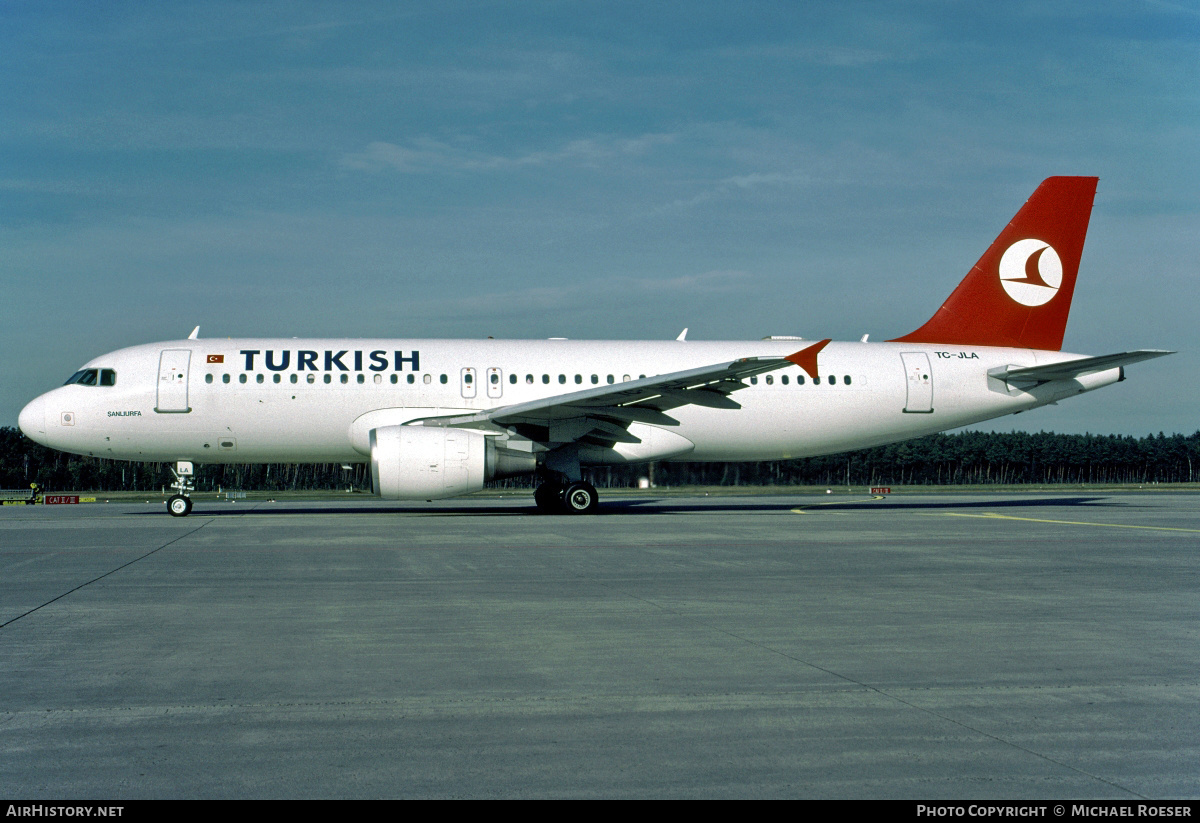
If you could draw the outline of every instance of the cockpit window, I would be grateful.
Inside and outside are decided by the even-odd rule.
[[[84,385],[95,385],[98,377],[98,369],[85,369],[77,372],[69,378],[65,385],[77,384]]]
[[[116,372],[112,369],[93,369],[80,370],[71,376],[64,385],[75,384],[89,386],[114,386],[116,382]]]

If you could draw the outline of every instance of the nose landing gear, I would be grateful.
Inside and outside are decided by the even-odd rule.
[[[174,517],[185,517],[192,511],[192,502],[189,494],[195,489],[192,480],[193,466],[191,462],[179,461],[171,471],[175,478],[172,488],[177,490],[177,493],[168,498],[166,505],[168,513]]]

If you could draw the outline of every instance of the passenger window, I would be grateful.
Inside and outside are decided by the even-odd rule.
[[[527,374],[525,380],[526,384],[532,385],[534,382],[534,376],[531,374]]]
[[[265,378],[263,374],[258,374],[256,377],[256,382],[260,384],[264,383]]]
[[[398,375],[394,374],[390,374],[390,383],[393,384],[397,384],[398,382]]]
[[[591,376],[591,383],[594,385],[599,383],[599,380],[598,375],[594,374],[592,375]]]
[[[331,375],[329,374],[325,374],[324,377],[324,382],[329,385],[332,381]]]
[[[615,381],[614,379],[614,375],[610,374],[608,375],[607,376],[607,383],[611,385],[612,383],[613,385]]]
[[[413,374],[408,374],[407,377],[407,383],[412,384],[416,383],[415,382],[415,375]]]
[[[213,383],[213,375],[210,373],[205,375],[205,382],[209,384]]]
[[[298,377],[296,374],[292,374],[291,376],[290,374],[290,382],[295,385],[298,381]]]
[[[277,374],[276,373],[273,377],[273,382],[277,384],[281,383],[281,375]]]
[[[509,379],[510,384],[516,384],[518,381],[517,375],[515,374],[510,374]]]
[[[564,384],[568,381],[566,381],[566,377],[563,373],[558,376],[558,381],[560,384]]]
[[[574,380],[576,384],[582,384],[582,375],[578,374],[574,375]]]
[[[243,373],[239,375],[239,383],[245,384],[247,381],[247,377],[245,373]]]
[[[348,375],[344,374],[343,374],[341,375],[340,376],[340,381],[343,385],[344,384],[348,383]]]
[[[804,385],[806,380],[805,375],[797,375],[797,385]]]
[[[357,374],[356,382],[361,385],[365,383],[365,375],[361,374]],[[375,376],[378,378],[378,375]]]
[[[230,383],[230,375],[228,374],[223,374],[222,377],[222,382],[226,384]]]
[[[373,378],[375,384],[380,385],[383,381],[383,377],[379,374],[375,374]]]
[[[623,375],[622,382],[630,382],[631,378],[632,377],[628,374],[624,374],[626,375]]]
[[[843,383],[846,385],[851,385],[851,376],[849,375],[845,375],[843,379]]]
[[[428,385],[432,383],[432,376],[429,374],[423,374],[422,379],[424,384]]]
[[[549,384],[550,382],[550,378],[548,374],[543,374],[542,376],[542,380],[543,384]]]
[[[447,384],[448,382],[448,378],[446,374],[441,374],[439,379],[441,384]]]
[[[788,385],[789,381],[789,379],[788,375],[781,375],[780,380],[782,385]]]
[[[307,381],[310,385],[315,383],[315,374],[311,373],[307,374]]]
[[[757,385],[758,381],[758,380],[757,376],[751,376],[750,379],[750,383],[753,385]]]
[[[765,383],[768,385],[773,385],[774,379],[772,375],[767,375],[765,378]]]

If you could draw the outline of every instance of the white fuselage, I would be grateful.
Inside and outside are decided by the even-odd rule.
[[[370,429],[426,418],[474,412],[746,357],[782,357],[807,344],[789,340],[738,342],[516,340],[190,339],[128,347],[94,359],[82,368],[111,369],[114,385],[65,385],[36,398],[21,414],[21,428],[43,444],[68,452],[124,460],[211,463],[286,462],[367,462]],[[1061,362],[1079,355],[1024,349],[876,343],[830,343],[820,354],[819,383],[794,365],[754,378],[731,396],[741,409],[714,409],[691,404],[671,410],[679,426],[656,427],[635,423],[645,445],[582,462],[630,462],[664,458],[701,461],[775,460],[832,453],[898,441],[1026,410],[1119,381],[1120,368],[1020,390],[988,375],[989,369]],[[657,428],[670,432],[659,438],[643,436]]]

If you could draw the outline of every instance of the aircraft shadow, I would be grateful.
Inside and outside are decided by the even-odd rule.
[[[855,501],[827,501],[812,503],[802,500],[775,503],[748,503],[731,500],[727,502],[709,502],[671,501],[662,499],[648,500],[619,500],[602,503],[602,512],[606,507],[612,513],[754,511],[789,511],[800,509],[812,514],[822,510],[839,511],[855,510],[864,511],[1019,508],[1112,505],[1104,496],[1008,500],[996,500],[901,502],[890,499]],[[626,509],[621,512],[615,509]]]
[[[807,502],[814,497],[754,503],[746,498],[703,498],[674,500],[666,498],[604,500],[596,516],[698,513],[781,513],[799,509],[808,513],[856,511],[877,511],[1030,508],[1128,506],[1104,496],[1059,497],[1028,499],[999,499],[956,501],[902,501],[890,498],[869,500]],[[491,516],[539,515],[533,504],[483,505],[449,505],[432,507],[380,506],[333,506],[316,502],[312,505],[261,506],[251,503],[240,505],[198,503],[190,517],[224,517],[302,515],[314,516],[386,514],[412,516]],[[143,516],[163,516],[164,512],[157,510],[132,513]],[[564,514],[540,516],[575,517]]]

